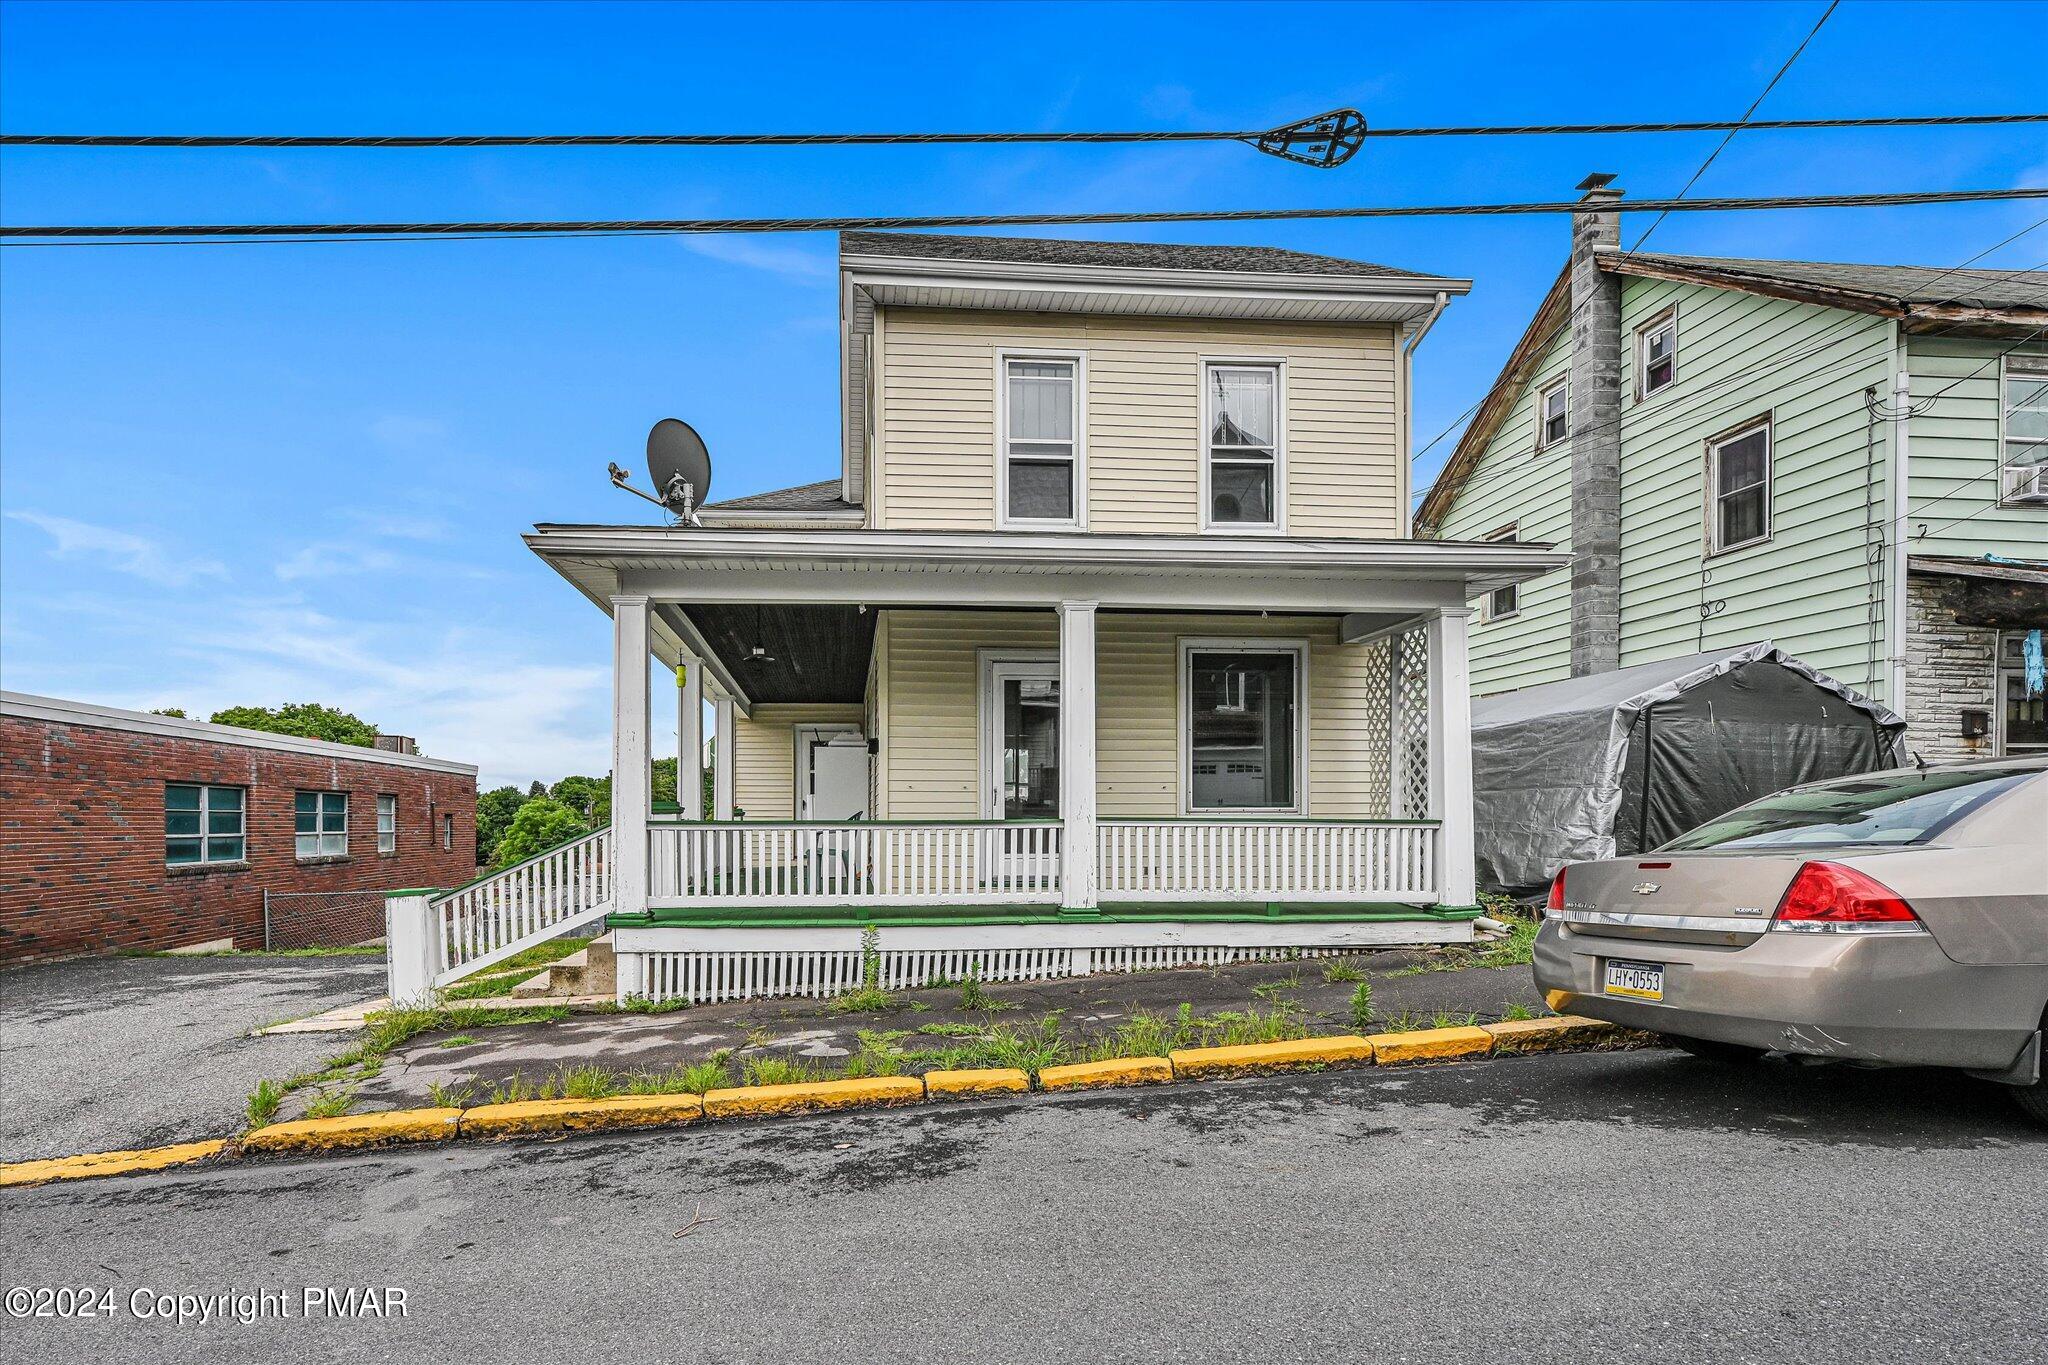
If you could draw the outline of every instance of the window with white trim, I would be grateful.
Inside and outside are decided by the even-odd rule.
[[[1510,584],[1493,590],[1487,595],[1485,619],[1494,620],[1513,615],[1519,610],[1518,585]],[[1518,524],[1512,523],[1485,535],[1483,539],[1488,542],[1515,542],[1518,538]]]
[[[295,795],[295,850],[297,859],[306,859],[345,855],[348,850],[348,797],[347,793],[328,791],[298,791]]]
[[[1280,439],[1281,385],[1278,364],[1210,363],[1205,368],[1205,455],[1208,497],[1207,524],[1219,527],[1275,527],[1279,524],[1281,444]]]
[[[454,846],[454,816],[445,814],[442,818],[442,846],[444,850],[452,850]]]
[[[166,864],[173,866],[241,862],[246,860],[246,795],[242,787],[187,784],[167,784],[165,790],[165,812]]]
[[[1709,550],[1717,553],[1764,541],[1770,538],[1770,487],[1772,452],[1771,424],[1767,417],[1708,442]]]
[[[389,794],[379,794],[376,799],[377,831],[377,849],[380,854],[390,854],[396,852],[397,796]]]
[[[1300,645],[1258,642],[1223,644],[1192,642],[1184,649],[1182,662],[1187,772],[1186,807],[1193,813],[1232,811],[1296,812],[1302,807],[1302,686],[1306,652]]]
[[[1569,397],[1569,374],[1559,377],[1538,390],[1536,398],[1536,450],[1541,451],[1563,442],[1570,434]]]
[[[1636,335],[1637,379],[1637,397],[1642,400],[1675,383],[1678,339],[1676,313],[1674,308],[1658,315],[1638,329]]]
[[[2002,395],[2002,496],[2007,501],[2048,503],[2048,354],[2012,355],[2004,357]]]
[[[1072,357],[1013,357],[1004,359],[1003,499],[1005,521],[1074,524],[1078,519],[1079,361]]]

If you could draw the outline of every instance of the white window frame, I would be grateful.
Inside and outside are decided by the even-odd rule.
[[[1641,402],[1674,387],[1678,383],[1680,340],[1678,307],[1673,305],[1659,311],[1635,330],[1635,400]],[[1670,379],[1654,389],[1650,387],[1648,371],[1648,339],[1668,327],[1671,333]]]
[[[1705,440],[1705,549],[1709,558],[1739,551],[1770,542],[1774,534],[1773,494],[1775,462],[1775,438],[1772,414],[1766,412]],[[1761,535],[1731,545],[1720,543],[1719,501],[1726,495],[1719,487],[1718,475],[1721,449],[1761,430],[1765,437],[1763,474],[1760,484],[1763,490],[1763,523]],[[1727,490],[1737,492],[1760,485],[1744,485],[1743,489]]]
[[[1535,451],[1540,453],[1564,444],[1570,440],[1572,435],[1570,404],[1570,372],[1567,372],[1536,388],[1534,410],[1535,434]],[[1564,432],[1554,440],[1546,440],[1546,413],[1548,396],[1554,391],[1562,391],[1564,398]]]
[[[2027,481],[2038,493],[2030,497],[2012,472],[2023,467],[2010,464],[2006,457],[2008,438],[2007,428],[2011,410],[2008,398],[2008,388],[2015,374],[2048,379],[2048,353],[2013,353],[2003,357],[2000,368],[1998,395],[1999,429],[1998,460],[2001,505],[2039,507],[2043,505],[2043,495],[2048,495],[2048,465],[2032,467],[2037,471]]]
[[[1287,360],[1277,356],[1204,355],[1199,358],[1200,420],[1198,444],[1200,523],[1204,533],[1285,536],[1288,510],[1287,484]],[[1213,425],[1211,373],[1217,369],[1267,369],[1274,372],[1275,429],[1273,458],[1271,462],[1273,519],[1269,522],[1218,522],[1213,519],[1211,434]]]
[[[1087,355],[1086,351],[999,348],[996,355],[995,488],[997,524],[1002,529],[1086,529],[1088,501],[1087,464]],[[1009,472],[1011,437],[1009,429],[1009,369],[1013,363],[1070,363],[1074,370],[1071,462],[1074,516],[1067,518],[1037,518],[1012,516],[1009,506]]]
[[[1310,729],[1308,676],[1310,648],[1306,638],[1280,637],[1180,637],[1177,643],[1176,692],[1177,696],[1178,806],[1180,816],[1194,818],[1296,818],[1306,816],[1309,806],[1310,775],[1308,769]],[[1287,807],[1194,807],[1191,696],[1192,655],[1199,654],[1293,654],[1295,661],[1294,803]]]
[[[454,844],[454,819],[452,815],[443,813],[442,818],[442,846],[445,851],[452,851]]]
[[[305,862],[348,856],[349,792],[319,789],[299,789],[294,791],[294,850],[296,860]],[[299,833],[296,828],[298,798],[302,793],[315,796],[315,833],[308,835]],[[324,831],[325,819],[331,801],[339,801],[342,817],[342,828],[337,834]],[[314,841],[312,851],[308,852],[303,841],[310,839]]]
[[[1484,600],[1483,620],[1489,621],[1509,619],[1520,612],[1519,595],[1520,584],[1510,584],[1505,587],[1489,591]],[[1482,540],[1486,542],[1518,542],[1518,522],[1512,522],[1483,535]],[[1514,605],[1506,611],[1497,611],[1496,606],[1500,592],[1512,593]]]
[[[376,822],[377,850],[380,855],[396,854],[398,796],[387,793],[380,793],[375,796],[376,808]]]
[[[181,868],[210,866],[242,866],[248,863],[248,788],[233,784],[211,783],[166,780],[166,809],[164,862],[168,868]],[[171,835],[168,828],[168,790],[173,787],[192,787],[199,791],[199,833],[195,836]],[[236,812],[240,817],[239,827],[235,835],[215,834],[210,830],[213,812],[213,794],[220,791],[236,791],[239,795],[239,805]],[[174,839],[181,841],[195,838],[199,846],[199,858],[193,861],[175,862],[170,861],[168,843]],[[209,845],[214,838],[236,838],[243,849],[239,857],[217,858],[211,855]]]
[[[2006,663],[2005,653],[2007,640],[2022,639],[2028,632],[2024,630],[1998,632],[1996,639],[1993,673],[1992,705],[1994,753],[1998,757],[2037,757],[2048,754],[2048,750],[2036,745],[2024,745],[2016,749],[2010,749],[2007,736],[2006,685],[2008,677],[2024,677],[2024,664],[2014,665]]]

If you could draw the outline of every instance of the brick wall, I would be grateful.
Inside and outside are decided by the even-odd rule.
[[[1956,620],[1956,600],[1963,580],[1909,575],[1907,582],[1905,718],[1908,722],[1907,747],[1933,765],[1994,756],[1992,736],[1966,741],[1961,735],[1961,711],[1966,708],[1992,709],[1995,701],[1998,630],[1990,627],[1962,625]]]
[[[231,938],[239,948],[262,947],[262,892],[386,891],[406,886],[460,886],[475,874],[475,790],[473,776],[374,760],[357,760],[11,716],[0,717],[0,962],[126,949],[161,949]],[[247,861],[228,865],[166,866],[164,786],[176,782],[244,787]],[[302,864],[295,856],[294,803],[298,789],[349,793],[348,855]],[[377,852],[376,796],[397,796],[396,851]],[[442,848],[442,817],[454,816],[453,849]]]

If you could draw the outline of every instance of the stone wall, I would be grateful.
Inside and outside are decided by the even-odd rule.
[[[1907,584],[1905,717],[1908,721],[1907,747],[1933,765],[1995,756],[1992,734],[1973,740],[1962,739],[1961,711],[1967,707],[1991,711],[1995,706],[1998,631],[1992,627],[1959,624],[1957,613],[1966,580],[1909,575]]]

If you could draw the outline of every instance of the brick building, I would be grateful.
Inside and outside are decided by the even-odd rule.
[[[323,938],[369,937],[382,932],[376,893],[403,887],[460,885],[475,876],[475,766],[443,760],[8,692],[0,694],[0,961],[201,945],[263,947],[265,893],[300,917],[324,914]]]

